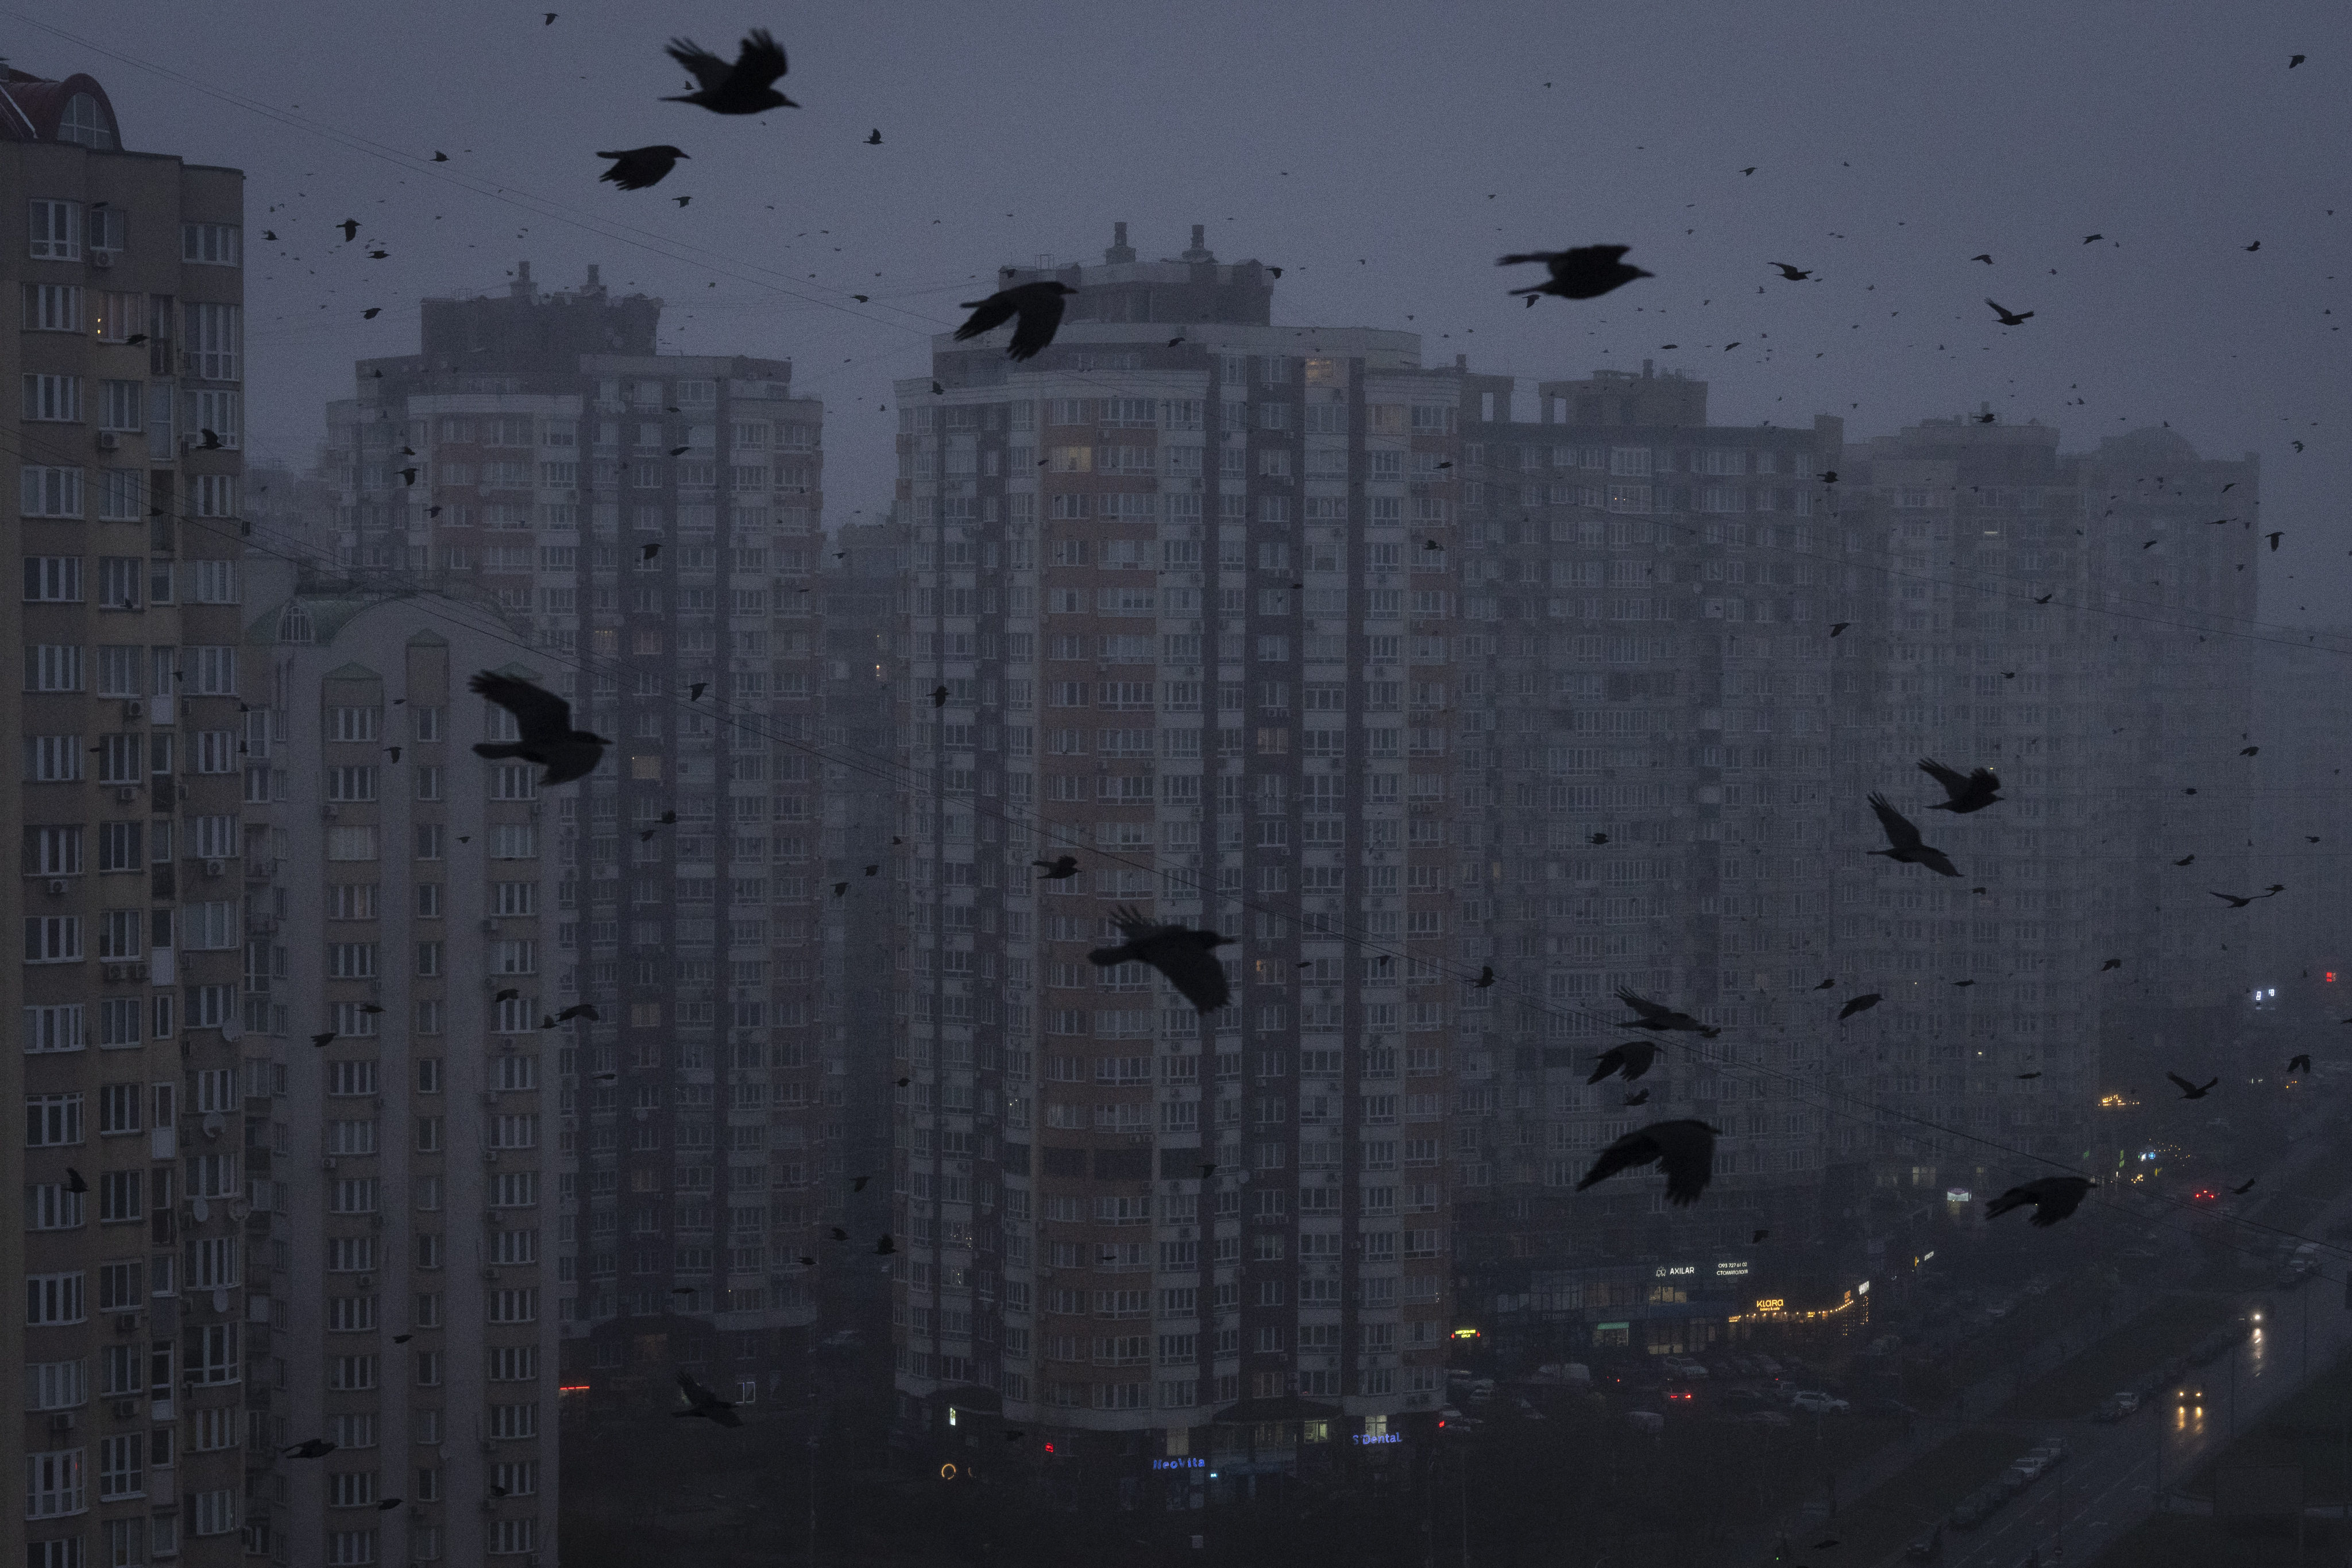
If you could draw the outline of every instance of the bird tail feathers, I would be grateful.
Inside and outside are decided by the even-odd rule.
[[[523,748],[518,744],[495,744],[484,742],[476,744],[473,749],[477,754],[485,758],[498,759],[523,756]]]

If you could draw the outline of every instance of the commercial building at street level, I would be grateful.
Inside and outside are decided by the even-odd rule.
[[[1833,764],[1832,621],[1847,618],[1843,542],[1824,479],[1839,464],[1841,421],[1798,428],[1710,426],[1705,382],[1643,369],[1537,384],[1532,408],[1485,391],[1463,406],[1462,605],[1450,682],[1431,696],[1457,713],[1454,763],[1465,804],[1456,868],[1469,970],[1491,964],[1498,982],[1460,1005],[1452,1186],[1463,1317],[1505,1351],[1538,1359],[1612,1344],[1656,1352],[1695,1351],[1721,1337],[1759,1290],[1793,1299],[1831,1289],[1806,1264],[1825,1238],[1822,1186],[1841,1152],[1822,1137],[1823,1045],[1811,987],[1832,969],[1827,806]],[[1670,1117],[1699,1117],[1725,1130],[1706,1204],[1682,1211],[1633,1183],[1577,1195],[1571,1190],[1601,1148],[1634,1126]],[[1668,1035],[1656,1065],[1638,1082],[1585,1083],[1597,1053],[1632,1037],[1619,987],[1672,1002],[1724,1032],[1715,1040]],[[1772,1233],[1769,1254],[1749,1244],[1755,1229]]]
[[[902,1420],[961,1442],[995,1413],[1125,1477],[1160,1464],[1180,1489],[1338,1453],[1381,1455],[1404,1415],[1441,1405],[1449,1273],[1443,1159],[1455,1079],[1454,876],[1459,799],[1444,704],[1423,699],[1448,676],[1461,372],[1422,370],[1414,333],[1272,326],[1266,269],[1217,261],[1199,242],[1175,261],[1139,262],[1121,232],[1101,266],[1008,273],[1078,286],[1054,347],[1012,366],[997,342],[935,343],[932,376],[902,382],[899,520],[910,555],[898,724],[917,787],[900,824],[908,949],[902,959],[895,1302]],[[1121,904],[1225,933],[1234,1004],[1204,1018],[1139,965],[1101,972],[1086,960]],[[1076,877],[1041,880],[1030,862],[1076,855]]]
[[[564,864],[541,968],[510,983],[542,1010],[591,1003],[602,1020],[580,1023],[578,1071],[561,1079],[553,1292],[566,1321],[565,1373],[587,1406],[666,1386],[677,1364],[746,1401],[768,1396],[799,1366],[798,1336],[818,1310],[797,1262],[822,1206],[824,1059],[810,1000],[816,972],[817,784],[806,752],[819,702],[812,578],[821,502],[821,405],[791,396],[789,363],[770,359],[656,354],[657,300],[610,296],[593,275],[579,289],[541,295],[523,266],[505,297],[425,300],[421,353],[360,364],[356,397],[331,408],[330,472],[342,491],[339,557],[363,583],[379,575],[488,603],[528,630],[522,661],[542,670],[583,725],[617,742],[596,774],[562,793],[544,851]]]
[[[482,668],[543,680],[551,673],[517,652],[520,632],[479,603],[306,579],[276,562],[256,565],[247,602],[249,852],[246,864],[249,1055],[270,1045],[268,1117],[244,1152],[269,1224],[270,1272],[256,1275],[252,1318],[279,1373],[260,1446],[333,1443],[322,1458],[284,1458],[253,1503],[256,1542],[286,1563],[552,1561],[555,1541],[558,1321],[555,1267],[558,1081],[577,1072],[578,1039],[549,1021],[534,979],[555,952],[566,864],[551,851],[577,801],[537,791],[535,766],[476,758],[470,743],[508,734],[511,720],[464,689]]]
[[[271,1370],[247,1319],[248,1217],[243,1163],[248,1092],[262,1082],[239,1046],[239,595],[242,363],[241,174],[125,148],[107,94],[87,75],[48,81],[12,68],[0,77],[0,163],[12,200],[0,212],[0,276],[22,313],[5,338],[5,380],[23,400],[3,462],[13,472],[24,591],[5,600],[23,662],[5,741],[22,768],[0,829],[23,847],[11,920],[24,934],[21,959],[4,971],[21,1043],[0,1057],[26,1134],[5,1142],[0,1174],[23,1201],[0,1225],[0,1265],[24,1283],[25,1311],[0,1318],[0,1359],[19,1391],[0,1468],[24,1481],[19,1503],[0,1512],[0,1554],[45,1568],[170,1557],[200,1568],[239,1562],[248,1480],[248,1407],[268,1408]]]

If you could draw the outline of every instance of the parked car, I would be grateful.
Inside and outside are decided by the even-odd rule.
[[[2048,1458],[2037,1449],[2012,1460],[2009,1472],[2020,1476],[2029,1484],[2039,1479],[2050,1465]]]
[[[2045,1436],[2034,1448],[2029,1451],[2029,1458],[2038,1458],[2042,1460],[2044,1470],[2053,1468],[2063,1461],[2069,1452],[2063,1439],[2055,1436]]]
[[[1817,1390],[1799,1391],[1791,1395],[1789,1403],[1792,1408],[1814,1414],[1845,1414],[1850,1412],[1851,1406],[1847,1401]]]
[[[2093,1419],[2102,1424],[2113,1424],[2126,1419],[2133,1411],[2123,1404],[2124,1395],[2111,1395],[2101,1403],[2094,1413]]]
[[[1627,1413],[1627,1420],[1635,1429],[1645,1433],[1655,1434],[1663,1432],[1665,1419],[1662,1413],[1645,1410],[1634,1410]]]
[[[1752,1389],[1733,1388],[1724,1391],[1717,1400],[1719,1404],[1731,1411],[1750,1411],[1768,1407],[1769,1402],[1764,1394]]]

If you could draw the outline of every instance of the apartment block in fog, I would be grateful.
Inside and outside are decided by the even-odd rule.
[[[896,1296],[902,1417],[951,1441],[989,1411],[1111,1464],[1215,1452],[1221,1476],[1290,1464],[1297,1445],[1377,1451],[1397,1417],[1441,1404],[1450,1275],[1443,1162],[1454,1087],[1452,882],[1457,787],[1445,717],[1421,691],[1446,679],[1456,517],[1446,475],[1462,395],[1452,374],[1421,371],[1414,333],[1271,326],[1265,268],[1218,262],[1200,242],[1174,261],[1139,262],[1122,233],[1100,267],[1007,274],[1079,286],[1054,348],[1011,366],[997,343],[935,344],[932,376],[901,383],[899,517],[910,558],[898,725],[920,787],[906,799],[898,873],[909,940],[901,968]],[[1086,961],[1120,906],[1224,932],[1233,1005],[1206,1018],[1138,965],[1103,972]],[[1068,853],[1080,873],[1042,880],[1030,862]]]
[[[541,295],[523,265],[506,296],[424,301],[421,353],[360,364],[355,398],[331,406],[329,468],[341,492],[338,556],[362,582],[394,576],[509,617],[579,722],[618,742],[597,773],[566,795],[579,818],[556,824],[549,852],[564,864],[539,992],[550,1003],[595,1005],[578,1073],[565,1076],[553,1248],[569,1374],[590,1406],[667,1383],[678,1363],[747,1400],[774,1393],[800,1363],[793,1331],[813,1322],[818,1305],[798,1260],[826,1197],[818,1182],[842,1123],[824,1107],[824,1061],[811,1000],[818,975],[819,783],[809,757],[819,704],[813,582],[822,496],[821,405],[793,397],[784,361],[656,353],[657,300],[610,296],[593,275],[579,289]]]
[[[473,742],[511,737],[511,717],[465,689],[477,669],[542,680],[552,672],[517,653],[518,633],[476,605],[308,582],[278,568],[257,575],[247,642],[254,799],[247,810],[248,1050],[266,1034],[274,1047],[266,1134],[258,1120],[246,1156],[272,1212],[270,1299],[252,1303],[280,1373],[263,1442],[278,1448],[317,1438],[336,1445],[323,1458],[279,1461],[259,1505],[280,1562],[468,1563],[554,1550],[556,1491],[560,1083],[575,1074],[586,1031],[554,1019],[562,890],[572,869],[554,851],[580,817],[574,792],[539,792],[535,766],[477,758]]]
[[[14,918],[23,932],[21,959],[5,971],[22,1044],[5,1054],[10,1098],[23,1100],[25,1137],[5,1141],[6,1187],[25,1199],[0,1226],[0,1261],[25,1282],[25,1310],[0,1327],[0,1354],[22,1394],[0,1462],[25,1484],[20,1505],[0,1511],[0,1552],[43,1568],[173,1557],[195,1568],[241,1560],[248,1479],[247,1412],[268,1409],[273,1372],[247,1315],[247,1276],[267,1271],[267,1250],[248,1246],[247,1096],[264,1078],[240,1044],[242,804],[238,578],[242,411],[242,174],[126,149],[107,93],[87,75],[48,81],[12,68],[0,80],[0,160],[12,199],[0,212],[0,272],[20,313],[5,338],[5,380],[21,396],[11,447],[23,589],[6,600],[21,670],[5,719],[20,785],[6,795],[5,830],[23,846]]]
[[[1839,421],[1791,428],[1710,426],[1705,382],[1643,369],[1537,384],[1531,408],[1488,383],[1465,408],[1463,582],[1455,657],[1436,700],[1458,712],[1455,763],[1465,799],[1456,876],[1471,968],[1492,964],[1499,982],[1462,1005],[1452,1187],[1465,1319],[1522,1353],[1612,1345],[1692,1352],[1721,1337],[1759,1289],[1802,1290],[1747,1243],[1751,1229],[1770,1228],[1780,1254],[1822,1241],[1824,1167],[1841,1156],[1822,1126],[1822,1047],[1812,991],[1831,951],[1828,801],[1834,745],[1830,624],[1844,616],[1842,540],[1822,477],[1838,465]],[[1639,1187],[1571,1192],[1601,1148],[1634,1126],[1681,1115],[1724,1128],[1707,1204],[1680,1212]],[[1586,1084],[1596,1055],[1630,1036],[1619,987],[1671,1002],[1725,1031],[1719,1039],[1668,1036],[1657,1066],[1642,1081]]]

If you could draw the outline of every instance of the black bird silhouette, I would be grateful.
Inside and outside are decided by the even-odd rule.
[[[2183,1090],[2183,1099],[2193,1100],[2205,1098],[2219,1082],[2218,1075],[2201,1086],[2194,1084],[2179,1075],[2168,1071],[2167,1078]]]
[[[1969,259],[1983,262],[1989,265],[1993,264],[1993,258],[1988,253],[1981,253]]]
[[[593,1005],[583,1003],[567,1006],[557,1014],[558,1022],[567,1022],[578,1017],[584,1017],[592,1022],[601,1022],[601,1016]]]
[[[840,1227],[830,1227],[829,1233],[831,1239],[839,1242],[845,1242],[849,1239],[847,1231]]]
[[[1588,842],[1592,845],[1597,846],[1606,845],[1609,841],[1609,836],[1604,833],[1596,832],[1589,836]]]
[[[2031,310],[2021,313],[2014,313],[1987,297],[1985,302],[1996,311],[2002,325],[2011,326],[2021,324],[2036,313]]]
[[[2191,864],[2196,858],[2194,852],[2172,863],[2177,867],[2186,867]]]
[[[2055,595],[2045,595],[2037,597],[2034,601],[2037,605],[2047,605]]]
[[[1696,1203],[1712,1177],[1715,1140],[1721,1131],[1696,1120],[1675,1120],[1652,1124],[1624,1134],[1606,1147],[1575,1188],[1580,1192],[1622,1171],[1657,1163],[1665,1175],[1668,1200],[1678,1207]]]
[[[680,456],[691,449],[689,446],[681,446],[667,449],[667,455],[673,458]],[[680,198],[681,202],[687,198]]]
[[[708,689],[708,682],[692,682],[689,689],[689,702],[698,701]]]
[[[393,1336],[392,1342],[395,1344],[403,1344],[411,1341],[414,1337],[413,1333],[403,1333]]]
[[[493,1002],[501,1002],[519,998],[520,994],[518,988],[502,988],[494,994]]]
[[[876,864],[868,864],[863,868],[864,875],[870,878],[877,875],[880,868],[879,863]]]
[[[849,884],[846,880],[835,882],[833,886],[833,892],[835,897],[845,896]]]
[[[2258,896],[2239,896],[2211,890],[2211,896],[2224,900],[2233,910],[2247,907]]]
[[[1751,1245],[1759,1244],[1769,1237],[1771,1233],[1769,1228],[1754,1230],[1751,1234]]]
[[[1988,1218],[1997,1217],[2016,1208],[2031,1205],[2036,1209],[2029,1223],[2036,1227],[2047,1228],[2074,1214],[2089,1189],[2099,1184],[2090,1179],[2074,1175],[2053,1175],[2018,1185],[1988,1202]]]
[[[2288,68],[2292,69],[2298,66],[2307,58],[2306,55],[2298,53],[2292,56],[2290,61]]]
[[[641,546],[641,560],[651,561],[658,555],[661,548],[660,542],[650,542]]]
[[[1943,809],[1960,815],[1973,813],[2002,799],[1999,794],[2000,781],[1991,769],[1980,766],[1965,775],[1930,758],[1921,758],[1916,765],[1944,786],[1948,797],[1947,801],[1931,805],[1927,809]]]
[[[960,307],[974,312],[954,333],[954,342],[967,341],[1018,317],[1007,350],[1009,359],[1026,362],[1051,343],[1065,313],[1064,297],[1078,290],[1056,280],[1040,280],[1003,289],[982,300],[962,302]]]
[[[1141,962],[1163,975],[1203,1015],[1228,1005],[1231,988],[1213,949],[1234,942],[1213,931],[1150,921],[1129,906],[1114,911],[1113,923],[1124,940],[1118,946],[1097,948],[1087,953],[1091,963],[1107,968],[1129,962]]]
[[[1508,291],[1514,296],[1526,296],[1531,307],[1537,295],[1549,295],[1575,300],[1598,297],[1636,279],[1655,275],[1622,262],[1630,246],[1600,245],[1576,247],[1558,252],[1515,253],[1498,258],[1498,267],[1535,262],[1546,265],[1549,275],[1543,284]]]
[[[733,115],[758,113],[775,107],[799,107],[772,86],[789,70],[786,54],[765,29],[751,31],[740,44],[739,54],[732,66],[688,39],[675,38],[665,51],[700,83],[697,92],[662,100],[692,103],[717,113]]]
[[[1619,1072],[1629,1082],[1643,1076],[1654,1064],[1659,1048],[1655,1041],[1635,1040],[1616,1046],[1599,1057],[1588,1079],[1588,1084],[1595,1084]]]
[[[1812,989],[1822,990],[1832,989],[1836,984],[1835,977],[1827,977]]]
[[[1850,622],[1832,623],[1829,636],[1833,638],[1839,636],[1851,626]]]
[[[467,688],[513,714],[521,740],[507,743],[477,743],[473,749],[478,755],[490,759],[519,758],[544,767],[541,786],[551,786],[582,778],[594,770],[611,742],[593,732],[573,728],[569,702],[532,682],[483,670],[472,677]]]
[[[207,428],[201,428],[199,432],[201,450],[218,450],[223,447],[223,440],[214,430]]]
[[[1798,268],[1787,263],[1769,263],[1769,265],[1779,269],[1785,280],[1805,280],[1812,276],[1811,271]]]
[[[1645,1088],[1633,1094],[1628,1095],[1623,1098],[1622,1103],[1628,1107],[1646,1104],[1650,1098],[1650,1090]]]
[[[380,1005],[373,1003],[362,1003],[360,1009],[362,1014],[371,1015],[381,1015],[387,1010]]]
[[[872,145],[878,145],[883,144],[883,139],[878,128],[874,128],[864,144]]]
[[[1078,872],[1078,862],[1074,855],[1065,854],[1051,861],[1033,859],[1033,866],[1044,868],[1038,879],[1064,880],[1073,877]]]
[[[2252,1189],[2259,1178],[2251,1178],[2245,1183],[2231,1189],[2233,1195],[2242,1195]]]
[[[679,148],[665,143],[627,150],[600,151],[594,156],[616,160],[614,165],[599,175],[600,181],[611,182],[623,191],[633,191],[648,187],[658,183],[673,170],[677,161],[690,157]]]
[[[2260,749],[2258,745],[2243,747],[2239,754],[2242,756],[2253,756],[2258,754]]]
[[[2084,237],[2082,243],[2088,244],[2103,239],[2105,236],[2099,232]]]
[[[332,1441],[322,1438],[311,1438],[280,1450],[281,1456],[301,1458],[319,1458],[337,1450],[339,1446]]]
[[[679,1370],[676,1374],[682,1396],[688,1401],[688,1408],[670,1412],[674,1417],[702,1417],[727,1427],[740,1427],[742,1423],[733,1402],[721,1399],[716,1393],[702,1385],[685,1371]]]
[[[863,1192],[871,1179],[870,1175],[860,1175],[853,1177],[853,1192]]]
[[[2312,1058],[2307,1054],[2299,1054],[2291,1058],[2287,1067],[2288,1072],[2312,1072]]]
[[[893,1237],[889,1235],[886,1234],[877,1238],[874,1249],[877,1256],[890,1256],[897,1251]]]
[[[2110,958],[2102,963],[2101,973],[2118,969],[2123,965],[2123,960],[2119,958]]]
[[[2261,247],[2261,242],[2257,240],[2242,248],[2248,252],[2257,252]]]
[[[337,1037],[336,1032],[331,1031],[311,1035],[310,1039],[314,1047],[323,1047]]]
[[[1886,849],[1867,851],[1870,855],[1885,857],[1899,863],[1920,865],[1944,876],[1956,877],[1959,874],[1941,849],[1925,845],[1916,827],[1894,808],[1882,795],[1873,794],[1868,798],[1891,847]]]
[[[341,227],[343,231],[345,242],[349,243],[353,239],[360,226],[357,221],[346,219],[335,226]]]
[[[1839,1022],[1875,1006],[1884,999],[1882,994],[1869,992],[1849,999],[1843,1005],[1838,1016]]]
[[[362,320],[372,320],[381,312],[381,307],[373,307],[362,311]]]
[[[75,1194],[85,1194],[89,1191],[86,1180],[75,1167],[68,1166],[66,1170],[66,1191]]]
[[[1696,1032],[1704,1037],[1713,1038],[1720,1033],[1719,1028],[1704,1026],[1695,1017],[1643,996],[1621,985],[1614,994],[1619,1001],[1641,1016],[1623,1026],[1657,1031]]]
[[[2038,1079],[2042,1075],[2041,1071],[2036,1071],[2021,1073],[2015,1075],[2019,1080]]]
[[[1990,425],[1997,423],[1998,416],[1987,410],[1974,416],[1974,422],[1983,425]]]
[[[1202,1163],[1200,1168],[1200,1179],[1204,1181],[1213,1178],[1218,1167],[1213,1163]]]
[[[1491,987],[1496,982],[1495,973],[1491,965],[1483,965],[1480,973],[1472,983],[1475,988],[1484,989]]]
[[[931,704],[935,709],[944,707],[950,694],[950,688],[943,684],[935,688],[930,693]]]
[[[398,1497],[380,1499],[375,1505],[377,1511],[388,1511],[403,1506],[405,1499]]]
[[[2277,552],[2283,535],[2283,531],[2271,531],[2264,536],[2267,540],[2272,552]]]

